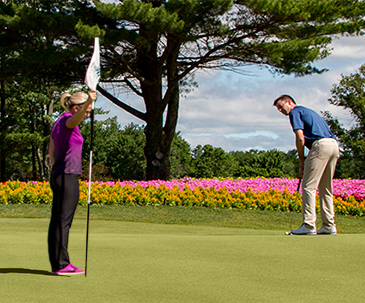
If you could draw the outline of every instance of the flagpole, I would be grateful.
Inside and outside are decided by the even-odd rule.
[[[86,240],[86,244],[85,265],[85,278],[87,275],[87,268],[88,252],[89,232],[89,220],[90,214],[91,194],[92,174],[92,156],[93,150],[94,120],[94,104],[93,107],[90,113],[90,141],[90,147],[89,168],[89,173],[88,194],[87,215],[87,219]]]
[[[86,240],[85,268],[85,278],[87,275],[88,247],[89,245],[89,230],[90,212],[91,196],[92,174],[92,160],[93,148],[94,126],[94,107],[95,102],[94,100],[90,114],[90,147],[89,170],[88,195],[87,214]],[[94,51],[89,65],[86,74],[85,78],[85,82],[90,89],[97,90],[97,84],[100,78],[100,55],[99,38],[95,36],[94,43]]]

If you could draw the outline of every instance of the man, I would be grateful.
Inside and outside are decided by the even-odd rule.
[[[293,98],[288,95],[282,95],[275,100],[273,105],[284,115],[289,116],[290,122],[296,137],[296,147],[298,152],[300,167],[299,178],[303,178],[302,187],[303,192],[302,196],[303,220],[303,225],[299,228],[290,232],[294,235],[313,235],[317,234],[326,235],[336,235],[337,231],[334,218],[334,212],[332,190],[332,180],[339,155],[339,149],[335,137],[326,123],[317,113],[312,110],[302,106],[297,106]],[[316,193],[317,187],[319,192],[322,226],[316,233]],[[304,147],[308,147],[309,151],[307,158],[304,157]]]

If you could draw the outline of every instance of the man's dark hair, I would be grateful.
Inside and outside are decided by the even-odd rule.
[[[289,95],[284,94],[284,95],[279,96],[276,100],[275,98],[273,105],[276,106],[277,103],[281,100],[285,101],[289,101],[290,100],[294,102],[295,105],[296,103],[296,101]]]

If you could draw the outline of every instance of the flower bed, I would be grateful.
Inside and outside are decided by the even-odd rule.
[[[234,208],[260,210],[288,211],[301,212],[301,194],[296,192],[298,179],[281,179],[277,178],[271,179],[258,178],[252,179],[210,179],[204,180],[198,179],[184,178],[170,181],[148,181],[134,182],[130,181],[114,182],[92,182],[92,204],[107,205],[121,204],[130,205],[168,205],[225,208]],[[52,200],[52,192],[47,182],[8,182],[0,184],[0,204],[20,204],[25,203],[32,204],[50,204]],[[339,214],[365,216],[365,180],[338,180],[333,181],[334,189],[334,204],[336,213]],[[80,182],[80,204],[87,204],[88,182]]]

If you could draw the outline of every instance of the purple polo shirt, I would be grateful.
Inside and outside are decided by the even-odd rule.
[[[72,114],[65,112],[57,121],[53,127],[51,134],[51,136],[54,142],[55,152],[55,162],[52,168],[52,174],[76,174],[81,175],[82,153],[83,138],[77,125],[74,129],[70,129],[66,127],[66,122],[69,117],[72,117]]]

